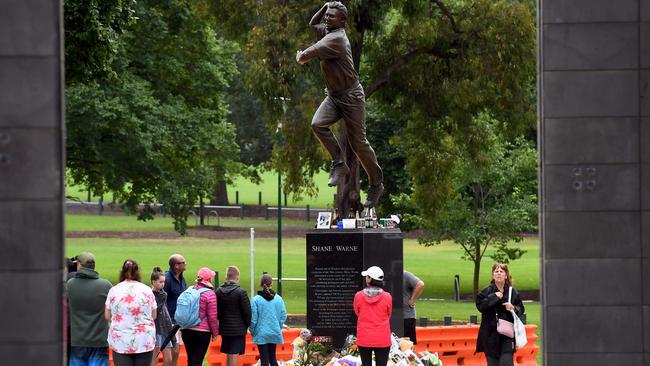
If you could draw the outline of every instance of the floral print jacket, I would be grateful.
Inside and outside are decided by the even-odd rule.
[[[152,351],[155,346],[155,324],[151,314],[156,308],[156,301],[151,288],[139,282],[126,280],[111,288],[107,296],[106,307],[111,313],[111,321],[108,334],[108,342],[111,348],[117,353],[126,354],[142,353]]]

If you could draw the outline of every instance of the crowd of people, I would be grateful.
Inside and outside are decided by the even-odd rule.
[[[209,268],[204,267],[198,270],[193,284],[189,288],[185,279],[186,261],[182,255],[174,254],[169,257],[169,269],[164,273],[159,266],[152,269],[149,286],[142,282],[141,270],[136,260],[128,259],[123,262],[119,275],[119,282],[114,286],[95,271],[95,256],[84,251],[69,262],[66,288],[68,308],[68,353],[70,366],[108,366],[108,348],[113,349],[113,361],[116,366],[156,366],[161,352],[164,366],[177,366],[181,341],[185,345],[188,366],[202,365],[210,342],[221,336],[221,352],[226,354],[227,366],[238,366],[238,356],[245,353],[246,335],[249,331],[259,351],[260,366],[277,366],[276,345],[284,343],[282,332],[287,316],[284,300],[273,289],[273,278],[265,272],[259,280],[260,289],[251,302],[246,291],[239,286],[240,271],[235,265],[227,267],[225,282],[215,289],[214,280],[216,273]],[[496,263],[492,268],[492,282],[477,295],[476,305],[482,316],[476,351],[485,353],[489,366],[512,366],[516,347],[514,338],[498,333],[496,324],[498,319],[513,321],[513,313],[519,316],[525,312],[518,292],[513,288],[507,264]],[[384,289],[384,271],[379,267],[373,266],[360,273],[365,279],[365,288],[355,294],[352,308],[357,316],[357,342],[362,364],[372,365],[373,353],[376,366],[386,366],[391,345],[391,331],[392,295]],[[417,345],[415,303],[424,290],[424,282],[412,273],[403,271],[403,303],[404,335]],[[197,314],[196,320],[187,322],[187,309]]]
[[[163,366],[177,366],[180,350],[179,343],[184,342],[189,366],[202,366],[210,341],[221,335],[221,352],[227,355],[227,366],[237,366],[238,356],[245,353],[246,335],[250,330],[254,343],[258,346],[262,366],[277,365],[275,354],[276,344],[283,344],[282,330],[287,314],[283,299],[273,291],[272,277],[265,273],[260,279],[260,290],[251,303],[246,291],[239,286],[239,268],[230,265],[226,270],[226,281],[216,289],[213,283],[216,273],[205,267],[198,270],[195,281],[188,287],[184,274],[187,263],[182,255],[176,254],[169,257],[169,270],[163,273],[160,267],[153,268],[150,278],[150,285],[145,285],[142,281],[141,269],[134,259],[125,259],[120,271],[118,283],[113,286],[108,280],[101,278],[95,268],[95,256],[83,251],[67,264],[66,296],[68,308],[68,332],[69,336],[68,361],[70,366],[107,366],[109,360],[108,349],[112,349],[114,366],[144,366],[157,365],[159,353],[163,353]],[[190,318],[192,311],[196,311],[197,318],[195,322],[187,325],[174,317],[185,316],[189,308]],[[192,303],[193,293],[197,299]]]

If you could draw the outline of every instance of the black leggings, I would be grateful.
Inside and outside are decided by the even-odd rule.
[[[513,353],[502,353],[500,357],[499,358],[495,358],[487,356],[486,357],[488,364],[488,366],[514,366]]]
[[[186,329],[181,329],[182,337],[185,347],[188,359],[188,366],[201,366],[207,351],[211,337],[211,332],[198,331]]]
[[[265,344],[257,345],[259,350],[261,366],[277,366],[276,351],[276,344],[268,343],[270,344]]]
[[[153,351],[149,351],[149,352],[133,354],[121,354],[113,351],[113,361],[115,366],[150,366],[152,362]]]
[[[514,340],[505,336],[499,335],[499,339],[501,343],[501,352],[500,356],[496,358],[485,355],[489,366],[514,366],[513,355],[514,350],[515,352]]]
[[[378,348],[372,348],[358,346],[362,364],[364,366],[372,366],[372,353],[374,350],[375,356],[375,366],[386,366],[388,359],[390,347]]]

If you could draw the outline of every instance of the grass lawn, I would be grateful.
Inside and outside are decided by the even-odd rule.
[[[271,206],[277,206],[277,173],[273,172],[266,172],[262,174],[262,182],[258,185],[254,184],[247,180],[241,178],[235,181],[234,184],[228,186],[228,197],[231,204],[235,204],[235,192],[239,190],[239,199],[240,203],[258,205],[258,192],[262,192],[262,204],[268,204]],[[329,173],[321,171],[315,175],[314,180],[318,189],[318,195],[312,198],[304,195],[301,200],[293,200],[290,194],[287,198],[287,202],[288,206],[299,207],[304,207],[308,204],[313,208],[325,208],[332,205],[333,201],[333,196],[336,192],[336,187],[328,187]]]
[[[174,232],[173,219],[169,216],[165,217],[157,216],[152,220],[146,221],[137,220],[137,216],[133,215],[106,216],[92,215],[68,215],[65,216],[65,227],[67,231],[106,231],[147,232]],[[237,227],[248,228],[252,227],[258,230],[276,230],[278,222],[274,219],[269,220],[259,219],[248,219],[242,220],[234,218],[220,218],[220,225],[227,227]],[[296,226],[313,227],[314,222],[302,220],[293,220],[283,219],[283,226]],[[191,217],[187,220],[190,228],[196,224],[196,219]],[[215,217],[210,217],[210,225],[216,225]]]
[[[135,240],[92,238],[67,239],[66,256],[72,256],[82,251],[92,251],[97,257],[97,269],[102,276],[115,283],[122,263],[126,258],[133,258],[139,262],[145,281],[154,265],[166,269],[169,255],[176,252],[183,253],[188,263],[188,280],[200,267],[207,266],[222,273],[229,264],[236,264],[242,272],[241,284],[246,288],[250,287],[250,239],[222,240],[211,240],[195,238],[181,238],[172,240],[140,239]],[[423,300],[418,303],[418,316],[441,320],[444,315],[452,315],[453,319],[469,319],[469,315],[478,313],[472,303],[453,303],[453,280],[455,273],[460,275],[462,293],[471,293],[471,263],[459,259],[460,251],[456,245],[447,243],[434,247],[422,247],[414,240],[404,240],[405,267],[420,277],[426,284],[422,299],[443,299],[447,301],[433,300]],[[522,245],[528,251],[523,258],[510,265],[517,288],[524,290],[538,289],[539,280],[539,251],[537,239],[527,239]],[[305,278],[305,256],[304,239],[284,239],[283,244],[283,277]],[[277,271],[277,239],[255,239],[255,272],[261,274],[264,270],[274,275]],[[305,282],[285,282],[282,286],[289,313],[305,313]],[[491,260],[485,259],[480,281],[481,286],[488,284]],[[539,316],[534,314],[529,311],[529,323],[538,322]]]
[[[258,205],[258,192],[262,192],[262,204],[268,204],[271,206],[277,206],[277,173],[272,172],[265,172],[261,175],[262,181],[258,186],[244,178],[239,178],[232,184],[228,186],[228,196],[230,205],[235,205],[236,191],[239,191],[239,204]],[[316,185],[318,188],[318,193],[316,197],[304,197],[300,200],[293,200],[290,194],[287,198],[287,205],[293,207],[304,207],[308,204],[313,208],[325,208],[332,205],[334,192],[336,194],[336,188],[326,186],[329,177],[327,172],[319,172],[314,178]],[[83,201],[87,200],[88,193],[85,187],[67,185],[65,195]],[[112,196],[108,197],[104,197],[104,201],[112,201]],[[93,196],[92,201],[98,201],[99,197]]]

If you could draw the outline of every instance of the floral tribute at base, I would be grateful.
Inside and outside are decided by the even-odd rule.
[[[340,351],[334,350],[331,343],[331,338],[325,337],[312,336],[311,330],[306,329],[302,329],[300,335],[292,343],[294,347],[293,355],[291,360],[285,362],[283,366],[361,366],[361,361],[355,335],[349,335]],[[427,351],[419,353],[416,352],[413,344],[408,338],[397,338],[393,333],[392,338],[392,344],[389,355],[388,366],[443,366],[442,361],[438,357],[438,353],[431,353]],[[373,358],[373,366],[375,365]]]

